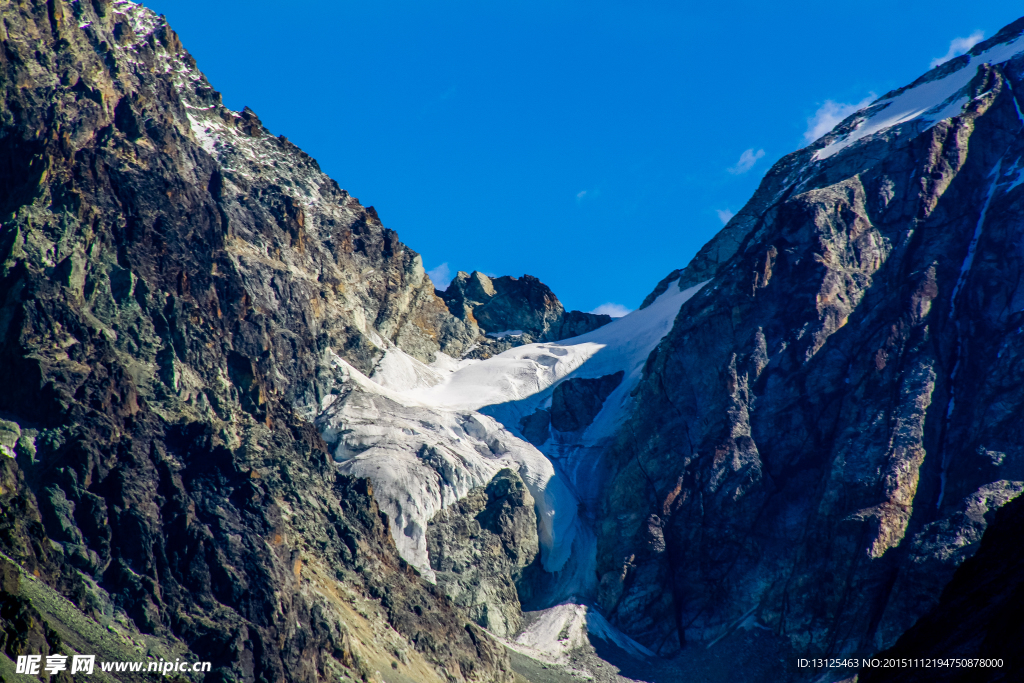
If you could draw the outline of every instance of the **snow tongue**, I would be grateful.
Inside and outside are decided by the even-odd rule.
[[[663,290],[650,306],[576,337],[550,343],[522,344],[491,357],[454,359],[440,354],[428,365],[390,344],[369,378],[335,355],[335,388],[325,397],[316,424],[341,471],[373,481],[375,497],[387,517],[400,554],[428,580],[436,582],[482,626],[531,657],[544,654],[529,643],[532,636],[520,634],[521,610],[546,610],[563,603],[591,603],[597,596],[595,565],[597,543],[592,514],[603,474],[601,452],[631,409],[630,390],[636,385],[647,357],[671,327],[682,305],[704,285],[681,290],[676,282]],[[501,481],[521,482],[525,494],[499,500],[504,513],[495,513],[493,488]],[[603,620],[599,637],[629,644],[629,652],[647,652]],[[541,429],[523,427],[528,417],[548,411],[555,416]],[[543,655],[553,662],[562,660],[565,648]]]

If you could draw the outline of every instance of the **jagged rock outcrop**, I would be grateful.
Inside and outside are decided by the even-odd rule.
[[[971,51],[852,116],[814,145],[783,158],[768,174],[752,200],[685,270],[673,273],[659,288],[711,282],[682,307],[675,325],[647,361],[634,415],[608,454],[609,481],[597,519],[601,607],[615,624],[663,654],[678,652],[692,641],[712,642],[746,614],[785,639],[796,653],[870,653],[889,646],[937,601],[958,564],[975,552],[994,511],[1020,493],[1024,474],[1019,415],[1024,406],[1021,224],[1024,189],[1017,177],[1024,162],[1024,120],[1021,116],[1024,58],[1013,44],[1024,28],[1021,20]],[[919,107],[901,123],[902,102],[931,93],[933,109]]]
[[[0,392],[1,552],[74,606],[51,611],[5,578],[5,600],[29,600],[3,615],[0,631],[17,630],[17,614],[41,614],[45,639],[5,640],[6,657],[30,647],[101,648],[100,640],[55,641],[46,632],[79,632],[62,619],[116,623],[131,642],[161,641],[189,658],[214,662],[208,680],[369,680],[379,668],[400,681],[510,681],[507,655],[401,560],[366,482],[340,475],[310,421],[335,384],[331,353],[367,373],[394,346],[427,363],[441,350],[460,356],[472,335],[436,295],[419,257],[285,138],[272,137],[252,111],[228,111],[164,19],[129,1],[52,2],[1,3],[3,48],[0,55],[0,354],[5,390]]]
[[[497,473],[487,486],[472,489],[467,496],[454,505],[439,512],[431,521],[427,531],[431,566],[436,572],[438,586],[479,625],[502,637],[514,637],[523,624],[518,586],[526,570],[536,558],[539,548],[534,501],[521,477],[509,468]]]
[[[561,340],[584,334],[610,322],[611,316],[577,311],[566,311],[553,292],[536,277],[525,275],[520,278],[506,276],[491,278],[477,271],[469,274],[459,271],[446,290],[438,293],[444,300],[452,314],[481,336],[476,340],[480,348],[473,356],[483,358],[523,344]]]
[[[519,432],[522,438],[539,448],[550,438],[551,414],[550,410],[544,409],[539,409],[522,418],[519,423]]]

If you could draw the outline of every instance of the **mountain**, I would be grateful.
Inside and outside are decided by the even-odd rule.
[[[398,681],[511,681],[508,656],[400,558],[369,484],[338,474],[311,420],[336,382],[333,352],[369,374],[386,349],[399,344],[413,357],[430,362],[441,349],[458,356],[474,337],[436,295],[417,255],[289,141],[269,134],[252,111],[229,112],[163,18],[130,2],[3,3],[2,102],[0,109],[0,365],[3,369],[0,548],[4,554],[4,678],[11,681],[10,658],[30,652],[78,651],[116,660],[186,657],[214,663],[207,680],[303,680],[372,678],[379,669]]]
[[[212,672],[181,674],[188,680],[538,681],[837,680],[857,672],[797,667],[798,657],[940,654],[932,643],[957,643],[957,655],[994,657],[1013,639],[991,625],[1007,621],[1020,585],[1017,520],[1024,475],[1021,435],[1022,223],[1024,20],[853,115],[820,140],[776,163],[750,201],[688,265],[665,276],[638,310],[619,320],[570,310],[537,278],[460,273],[444,292],[434,289],[418,255],[285,138],[272,136],[252,110],[229,111],[163,18],[129,1],[3,3],[0,63],[0,553],[0,671],[10,680],[19,654],[86,653],[104,660],[209,660]]]
[[[518,278],[508,276],[493,278],[475,271],[470,274],[460,271],[444,292],[438,292],[452,313],[481,336],[480,347],[462,356],[484,359],[513,347],[527,343],[562,340],[584,334],[610,322],[611,316],[574,311],[566,312],[554,293],[538,279],[529,275]]]
[[[1020,530],[1024,521],[1024,499],[1018,497],[999,510],[994,516],[975,555],[964,562],[944,590],[938,604],[901,636],[894,646],[879,654],[879,658],[908,659],[973,658],[979,660],[978,665],[991,670],[982,672],[965,672],[952,667],[947,671],[934,671],[935,667],[901,671],[866,668],[860,672],[860,681],[949,681],[966,679],[1005,681],[1021,680],[1024,675],[1024,664],[1018,654],[1022,633],[1018,610],[1024,585],[1024,548],[1020,542]]]
[[[1020,440],[1022,326],[1021,171],[1024,161],[1024,118],[1021,114],[1024,21],[1017,21],[977,47],[852,115],[822,139],[776,163],[748,205],[677,275],[680,288],[705,283],[652,354],[636,389],[637,409],[606,455],[609,473],[595,521],[599,534],[600,607],[614,624],[663,653],[717,640],[744,623],[765,627],[783,651],[810,656],[868,655],[889,646],[936,604],[958,565],[973,554],[997,510],[1021,493],[1024,477]]]

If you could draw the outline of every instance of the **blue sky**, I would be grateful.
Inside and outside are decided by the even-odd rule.
[[[147,5],[166,16],[229,108],[251,107],[273,134],[283,134],[318,160],[322,168],[365,204],[375,206],[383,222],[423,256],[425,266],[436,273],[477,270],[498,275],[533,274],[552,287],[567,308],[590,310],[613,303],[620,311],[634,308],[666,273],[685,264],[749,198],[769,165],[825,131],[852,106],[914,80],[935,61],[995,32],[1018,16],[1012,3],[914,2],[802,3],[521,0],[517,2],[408,1],[271,3],[260,0],[153,0]]]

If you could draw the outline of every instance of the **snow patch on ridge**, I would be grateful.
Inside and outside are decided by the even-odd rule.
[[[620,387],[605,402],[605,409],[588,431],[592,437],[608,434],[621,421],[623,409],[650,353],[671,328],[681,306],[704,286],[705,282],[682,291],[672,285],[650,305],[581,336],[553,343],[538,343],[520,346],[485,360],[461,367],[438,384],[410,391],[408,395],[423,403],[452,409],[477,410],[485,408],[507,426],[518,424],[519,418],[532,412],[549,397],[557,383],[569,377],[597,378],[623,370],[626,376]],[[509,407],[512,414],[504,415],[502,407]]]
[[[163,20],[155,12],[139,4],[124,0],[114,0],[114,14],[126,17],[132,30],[138,38],[142,39],[153,33]]]
[[[497,339],[502,339],[508,337],[515,337],[524,335],[522,330],[506,330],[499,332],[490,332],[486,333],[486,336]]]
[[[944,76],[909,88],[890,98],[879,100],[862,111],[869,111],[858,121],[854,130],[816,152],[812,160],[819,161],[828,158],[858,141],[892,127],[918,118],[926,123],[926,129],[945,119],[958,115],[970,99],[965,90],[982,63],[999,64],[1012,58],[1024,50],[1024,35],[990,48],[979,54],[969,56],[969,60],[963,67]]]

